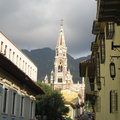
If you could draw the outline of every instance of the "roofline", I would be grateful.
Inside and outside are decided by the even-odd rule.
[[[40,87],[27,75],[14,64],[7,58],[1,53],[0,54],[0,67],[9,74],[15,78],[14,81],[17,82],[21,83],[21,85],[24,84],[36,94],[36,95],[41,94],[45,94],[45,92],[40,88],[42,87]]]

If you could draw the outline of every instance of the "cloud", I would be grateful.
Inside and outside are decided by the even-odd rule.
[[[0,31],[4,33],[7,37],[21,49],[27,48],[31,49],[47,47],[49,47],[54,50],[56,46],[59,33],[60,25],[60,20],[62,19],[64,20],[63,24],[64,26],[65,38],[68,49],[68,53],[72,55],[74,57],[78,57],[82,55],[89,54],[90,54],[90,49],[91,41],[94,41],[94,37],[91,32],[92,30],[92,23],[95,18],[96,12],[96,1],[90,0],[37,0],[23,0],[25,1],[19,0],[0,0],[0,13],[1,17],[0,22]]]

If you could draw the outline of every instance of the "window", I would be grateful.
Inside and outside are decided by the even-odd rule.
[[[63,68],[61,62],[60,63],[58,67],[58,72],[62,72],[63,70]]]
[[[33,112],[34,110],[33,109],[34,105],[33,107],[34,103],[32,99],[30,105],[31,103],[30,107],[31,105],[30,112],[30,119],[33,119]]]
[[[58,83],[62,83],[62,78],[58,78]]]
[[[9,49],[9,59],[11,59],[11,49]]]
[[[110,93],[110,113],[114,113],[118,111],[118,94],[117,90],[111,90]]]
[[[100,51],[101,59],[101,63],[104,63],[105,61],[105,39],[104,34],[101,34],[100,37]]]
[[[5,55],[6,55],[7,49],[7,45],[5,45],[4,54]]]
[[[101,86],[100,75],[100,64],[99,53],[97,53],[97,55],[96,60],[97,58],[96,62],[97,60],[96,69],[96,79],[98,90],[101,90]]]
[[[23,116],[24,106],[24,96],[21,97],[20,110],[20,116]]]
[[[16,102],[17,92],[15,91],[13,91],[12,102],[12,114],[15,114],[16,108]]]
[[[91,91],[94,91],[94,77],[89,77],[89,79]]]
[[[19,68],[21,68],[21,57],[19,60]]]
[[[18,65],[18,54],[16,57],[16,65]]]
[[[1,54],[2,52],[3,46],[3,42],[1,42]]]
[[[59,65],[58,68],[58,72],[62,72],[62,65]]]
[[[3,112],[6,113],[7,108],[7,104],[8,94],[8,90],[9,89],[5,88],[4,93],[4,99],[3,103],[4,101],[3,106]]]
[[[114,22],[107,22],[106,25],[106,39],[112,39],[114,34]]]
[[[13,51],[12,61],[14,62],[15,51],[14,53]]]

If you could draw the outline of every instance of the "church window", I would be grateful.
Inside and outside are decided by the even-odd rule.
[[[58,78],[58,83],[62,83],[62,78]]]
[[[63,67],[61,66],[63,65],[59,65],[58,68],[58,72],[62,72]]]
[[[60,68],[60,69],[62,73],[62,64]]]

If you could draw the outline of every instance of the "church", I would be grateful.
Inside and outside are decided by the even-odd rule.
[[[54,71],[55,72],[51,71],[51,79],[50,81],[53,88],[56,89],[63,90],[61,89],[69,88],[71,83],[72,85],[73,83],[72,76],[70,72],[70,70],[68,70],[67,59],[67,49],[65,41],[63,26],[61,23],[60,33],[57,43],[55,50],[55,56],[54,67]]]
[[[67,103],[77,104],[82,105],[80,104],[84,103],[84,96],[85,84],[83,79],[81,84],[80,85],[79,80],[77,84],[73,82],[72,76],[70,70],[69,68],[68,70],[67,57],[67,49],[65,41],[64,31],[62,21],[61,21],[59,37],[58,38],[57,44],[55,50],[55,57],[54,66],[54,70],[51,71],[51,75],[50,80],[48,80],[48,76],[46,74],[44,81],[41,82],[51,85],[53,89],[55,89],[60,90],[63,95],[65,98]],[[72,116],[76,116],[77,115],[75,114],[80,115],[82,110],[80,111],[75,113],[71,112],[70,115],[69,115],[72,119]],[[70,109],[73,110],[73,108]],[[71,113],[73,114],[71,115]],[[51,82],[48,82],[49,81]]]

